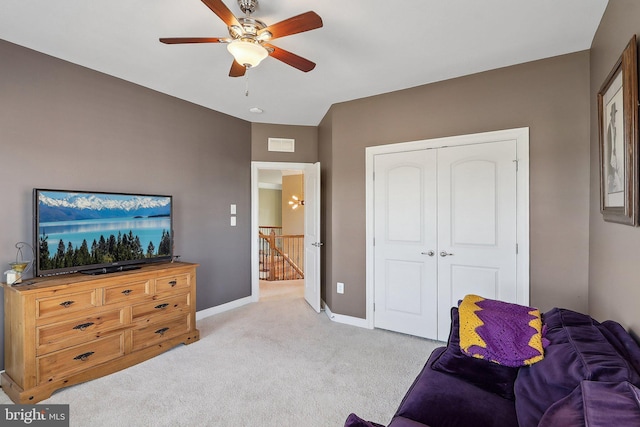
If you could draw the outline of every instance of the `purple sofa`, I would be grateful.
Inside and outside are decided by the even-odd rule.
[[[388,427],[450,426],[499,427],[581,427],[621,427],[640,426],[640,347],[619,323],[611,321],[600,323],[586,315],[564,309],[555,308],[543,315],[545,337],[549,340],[544,359],[529,366],[512,368],[463,355],[459,347],[459,323],[457,307],[452,309],[452,326],[447,347],[436,348],[406,394]],[[351,414],[344,427],[385,427]]]

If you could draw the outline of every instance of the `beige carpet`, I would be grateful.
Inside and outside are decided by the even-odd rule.
[[[109,376],[61,390],[40,404],[69,403],[71,426],[83,427],[124,425],[133,426],[292,426],[317,427],[342,426],[350,411],[380,423],[388,423],[404,394],[432,351],[440,343],[381,330],[370,330],[331,322],[324,313],[316,314],[303,300],[303,288],[300,281],[261,283],[261,301],[201,320],[197,324],[202,340],[188,346],[179,346],[155,358]],[[12,403],[4,393],[0,393],[0,404]]]

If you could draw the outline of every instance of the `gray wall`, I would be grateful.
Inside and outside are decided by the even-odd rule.
[[[258,224],[261,226],[282,226],[282,189],[275,189],[259,188],[259,205]]]
[[[265,162],[285,162],[314,163],[318,161],[318,129],[314,126],[304,126],[284,125],[253,123],[251,127],[252,131],[252,149],[251,160]],[[268,152],[268,137],[276,138],[282,138],[295,139],[295,153]]]
[[[326,288],[323,295],[332,312],[361,318],[365,316],[365,148],[369,146],[521,127],[530,127],[531,303],[544,311],[557,305],[586,312],[588,302],[589,186],[589,53],[586,51],[487,72],[392,93],[334,105],[320,126],[320,158],[327,167],[323,183],[328,185],[323,191],[325,206],[331,206],[325,213],[326,252],[324,269]],[[336,281],[345,282],[345,294],[336,294],[335,288]]]
[[[197,306],[199,310],[249,296],[251,292],[250,267],[250,185],[251,129],[250,123],[102,74],[6,42],[0,41],[0,160],[0,182],[3,206],[0,212],[0,261],[6,268],[16,257],[15,242],[32,240],[32,191],[33,187],[170,194],[174,196],[175,213],[175,251],[183,261],[199,262]],[[237,227],[229,227],[229,206],[237,203]]]
[[[613,223],[604,222],[599,209],[599,165],[597,103],[596,95],[604,81],[633,35],[640,33],[640,3],[636,0],[616,0],[609,3],[592,44],[590,65],[591,81],[590,89],[591,113],[591,181],[589,293],[589,308],[591,315],[600,320],[611,319],[619,321],[633,333],[640,335],[640,311],[638,307],[640,296],[640,229]]]

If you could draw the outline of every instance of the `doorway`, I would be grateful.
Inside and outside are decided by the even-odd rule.
[[[304,261],[304,298],[316,312],[320,313],[320,244],[319,240],[320,222],[320,164],[293,163],[252,162],[252,204],[251,220],[252,226],[252,301],[257,302],[260,298],[260,226],[265,225],[260,223],[260,173],[282,173],[282,171],[300,171],[299,175],[302,180],[304,198],[302,200],[299,195],[291,194],[291,200],[285,200],[282,204],[282,211],[290,209],[303,212],[303,246],[302,250]],[[290,172],[290,176],[294,176],[295,172]]]
[[[259,272],[261,281],[277,282],[302,279],[304,275],[304,172],[300,170],[268,170],[260,169],[259,174]],[[265,286],[262,282],[261,289]]]
[[[529,301],[528,264],[528,128],[512,130],[376,147],[367,150],[367,212],[372,212],[367,217],[367,302],[373,306],[366,317],[372,326],[444,341],[449,333],[449,308],[468,293],[526,305]]]

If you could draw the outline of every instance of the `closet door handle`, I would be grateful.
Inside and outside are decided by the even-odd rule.
[[[441,251],[439,255],[442,257],[452,256],[455,254],[451,253],[447,253],[446,251]]]
[[[432,250],[430,250],[426,252],[421,252],[421,255],[427,255],[431,257],[433,257],[435,254],[436,253]]]

